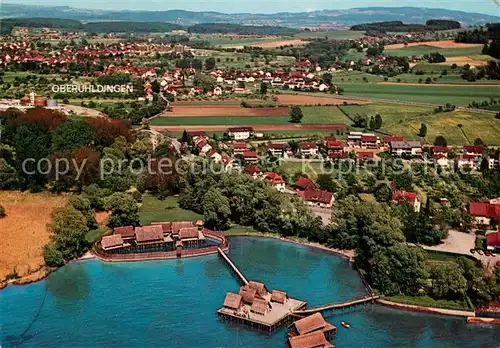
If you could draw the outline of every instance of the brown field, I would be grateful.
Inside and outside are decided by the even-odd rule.
[[[344,102],[350,104],[366,104],[370,102],[364,101],[349,99],[338,97],[322,97],[320,96],[302,95],[284,94],[282,95],[275,95],[281,105],[342,105]]]
[[[298,39],[293,39],[295,40],[289,40],[273,41],[260,44],[250,45],[248,45],[252,47],[269,48],[274,48],[287,45],[295,45],[293,46],[300,45],[304,45],[310,42]]]
[[[250,125],[256,132],[285,131],[294,131],[309,130],[316,131],[329,131],[344,130],[348,128],[348,125],[344,124],[284,124],[280,125]],[[158,131],[178,132],[189,131],[221,132],[225,132],[228,128],[235,127],[241,127],[245,125],[221,125],[209,126],[203,125],[205,126],[151,126],[151,129]]]
[[[0,230],[2,242],[0,246],[0,280],[4,278],[15,270],[20,277],[26,276],[43,266],[44,262],[42,254],[42,249],[50,241],[50,233],[47,228],[47,224],[50,223],[51,215],[54,208],[61,207],[66,203],[66,197],[53,195],[45,193],[37,194],[32,194],[25,192],[20,192],[0,191],[0,202],[4,207],[6,211],[6,217],[0,219]]]
[[[474,47],[483,46],[483,44],[463,43],[457,43],[452,40],[448,40],[444,41],[435,41],[419,42],[409,43],[405,46],[404,44],[393,44],[384,46],[384,49],[388,50],[395,49],[400,49],[406,47],[410,47],[423,45],[435,47],[440,48],[467,48]]]
[[[448,57],[446,58],[446,62],[436,63],[438,64],[445,65],[449,65],[454,63],[460,66],[463,65],[468,64],[471,66],[484,66],[488,64],[488,60],[487,59],[483,60],[476,59],[466,56],[459,56],[455,57]]]
[[[165,112],[160,115],[162,117],[196,116],[288,116],[288,107],[274,107],[252,108],[244,108],[237,105],[173,105],[173,111]]]

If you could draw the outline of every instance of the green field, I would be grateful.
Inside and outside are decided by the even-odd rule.
[[[155,118],[151,121],[151,125],[161,126],[186,125],[184,126],[211,125],[248,125],[271,124],[285,124],[289,122],[289,116],[240,116],[236,117],[220,116],[194,116],[184,117],[180,116],[178,117],[159,117]],[[303,107],[302,109],[304,116],[301,123],[308,124],[346,124],[350,122],[348,118],[336,107],[332,106],[318,106],[316,107]]]
[[[418,45],[420,46],[415,46],[398,49],[392,49],[383,51],[386,55],[397,56],[419,56],[436,52],[440,53],[446,57],[466,56],[475,55],[480,55],[482,50],[481,46],[476,47],[460,48],[440,48],[431,46],[423,45]]]
[[[488,100],[491,98],[497,98],[500,94],[500,85],[492,86],[448,86],[418,85],[406,85],[402,84],[394,85],[389,85],[365,83],[338,83],[344,90],[344,95],[348,96],[372,99],[391,100],[426,103],[442,105],[449,103],[459,106],[462,105],[467,105],[473,101],[479,101]]]
[[[173,197],[169,197],[164,200],[160,200],[153,196],[145,194],[147,195],[143,195],[143,203],[139,210],[140,222],[143,225],[147,225],[152,222],[173,221],[195,221],[202,218],[202,216],[191,211],[185,210],[179,207],[177,198]]]
[[[383,125],[380,131],[387,134],[401,135],[408,139],[420,140],[427,143],[432,143],[437,135],[444,135],[450,145],[464,145],[473,142],[475,138],[480,138],[489,145],[500,145],[500,120],[495,119],[494,114],[476,113],[465,111],[458,111],[436,114],[432,113],[433,107],[375,103],[373,104],[359,106],[353,105],[341,106],[339,107],[352,117],[357,113],[364,113],[369,117],[379,113],[383,119]],[[417,136],[421,123],[425,123],[427,127],[427,134],[424,140]],[[462,129],[457,126],[462,124]]]

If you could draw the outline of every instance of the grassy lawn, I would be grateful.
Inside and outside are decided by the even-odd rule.
[[[432,298],[428,296],[408,296],[399,294],[394,296],[384,297],[388,300],[401,303],[421,306],[443,308],[447,309],[464,310],[474,310],[468,305],[467,301],[460,301],[442,300],[444,299],[437,300]]]
[[[325,168],[323,164],[319,162],[295,162],[283,161],[280,166],[291,178],[295,173],[300,172],[307,174],[308,177],[314,179],[320,174],[325,172],[329,172],[333,169]]]
[[[340,109],[336,106],[317,106],[313,107],[303,107],[301,108],[303,112],[304,116],[301,123],[308,124],[350,124],[350,121]]]
[[[402,84],[394,85],[390,85],[363,83],[340,83],[340,87],[344,88],[344,95],[356,97],[391,100],[437,104],[442,105],[448,103],[459,105],[467,105],[473,101],[481,101],[500,96],[500,85],[492,86],[444,86],[422,85],[406,85]]]
[[[102,227],[97,228],[99,229],[91,230],[86,234],[85,239],[90,243],[92,243],[105,234],[112,230],[109,228],[104,226]]]
[[[420,46],[415,46],[398,49],[386,50],[383,52],[387,55],[396,56],[418,56],[428,54],[435,52],[439,52],[446,57],[465,56],[474,55],[480,55],[482,50],[481,46],[476,47],[462,48],[440,48],[431,46],[423,45],[418,45]]]
[[[185,210],[179,207],[177,198],[173,197],[169,197],[164,200],[160,200],[151,195],[144,195],[142,205],[139,210],[140,222],[143,225],[148,225],[152,222],[173,221],[195,221],[204,217],[191,211]]]

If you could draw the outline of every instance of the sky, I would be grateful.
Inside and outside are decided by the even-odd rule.
[[[500,6],[496,4],[494,0],[421,0],[417,2],[409,0],[352,0],[348,1],[340,0],[222,0],[149,0],[145,1],[133,0],[56,0],[13,0],[7,0],[6,3],[17,4],[26,4],[52,6],[57,5],[64,5],[78,8],[112,10],[163,10],[180,9],[196,11],[215,11],[227,13],[239,13],[243,12],[260,13],[289,12],[301,12],[328,9],[344,9],[360,7],[385,6],[389,7],[412,6],[436,8],[442,8],[482,13],[500,16]]]

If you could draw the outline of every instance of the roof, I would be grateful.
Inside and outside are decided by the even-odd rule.
[[[239,295],[241,295],[244,302],[249,303],[253,303],[256,294],[256,290],[249,287],[250,286],[245,285],[245,286],[240,287],[239,291]]]
[[[449,147],[443,146],[436,146],[432,148],[432,150],[433,154],[440,153],[447,153],[449,149],[447,148]]]
[[[326,145],[327,149],[342,149],[345,147],[345,143],[343,141],[339,140],[329,140]]]
[[[149,226],[138,227],[135,229],[136,241],[139,242],[148,242],[152,241],[163,240],[163,230],[162,226],[158,225],[151,225]]]
[[[374,152],[357,152],[356,155],[357,158],[361,160],[372,159],[376,158]]]
[[[270,149],[283,150],[285,148],[285,144],[283,143],[268,143],[267,146],[268,149]]]
[[[266,175],[265,179],[273,184],[280,184],[284,183],[284,181],[282,177],[278,174],[274,172],[267,172]]]
[[[117,234],[121,235],[122,239],[124,237],[133,237],[135,236],[134,227],[132,226],[122,226],[120,227],[116,227],[113,229],[113,233],[116,235]]]
[[[253,302],[251,307],[251,311],[258,314],[265,315],[268,309],[268,302],[265,300],[257,298],[255,298]]]
[[[291,348],[306,348],[331,347],[335,347],[325,339],[324,333],[320,331],[316,331],[308,334],[293,337],[289,337],[288,341]]]
[[[300,149],[312,149],[317,148],[317,144],[314,142],[301,142],[300,145]]]
[[[307,189],[299,194],[305,201],[319,203],[328,204],[332,203],[333,193],[326,191],[314,189]]]
[[[389,143],[392,150],[393,149],[404,149],[421,148],[421,142],[419,141],[393,141]]]
[[[260,282],[252,281],[251,280],[248,284],[248,285],[251,289],[255,289],[256,290],[258,294],[262,294],[267,292],[267,291],[264,284]]]
[[[248,144],[246,143],[234,143],[233,145],[233,149],[246,149],[248,148]]]
[[[329,158],[334,159],[340,159],[347,158],[349,157],[349,153],[344,151],[345,152],[341,152],[333,153],[329,154]]]
[[[198,227],[189,227],[185,228],[181,228],[179,231],[179,238],[182,239],[187,239],[198,238],[199,234],[199,232]]]
[[[114,248],[112,247],[122,246],[123,244],[123,240],[121,235],[119,234],[115,234],[111,235],[102,237],[101,241],[101,245],[103,249]]]
[[[395,201],[404,200],[408,202],[412,205],[414,205],[416,200],[418,199],[417,194],[413,192],[400,191],[396,191],[393,195],[393,200]]]
[[[252,127],[230,127],[232,128],[228,128],[228,132],[233,132],[231,133],[240,132],[252,132],[254,131]]]
[[[299,335],[303,335],[323,328],[328,325],[321,314],[321,313],[316,313],[296,321],[294,325]]]
[[[496,232],[487,233],[485,236],[486,236],[487,244],[489,246],[500,246],[500,231]]]
[[[244,151],[243,155],[245,158],[248,157],[253,157],[251,158],[256,157],[254,158],[258,157],[257,151],[245,150],[247,151]]]
[[[297,180],[295,184],[295,186],[303,190],[310,188],[316,188],[315,182],[310,179],[302,176],[300,176]]]
[[[402,136],[384,136],[383,138],[383,142],[385,143],[389,143],[393,141],[404,141],[404,137]]]
[[[194,226],[195,225],[191,222],[173,222],[171,223],[172,229],[172,233],[177,234],[178,234],[180,229],[183,228],[189,228]]]
[[[170,233],[172,230],[172,223],[170,222],[153,222],[150,224],[155,225],[159,225],[161,226],[164,233]]]
[[[227,307],[233,309],[238,309],[241,305],[242,297],[241,295],[230,292],[227,292],[224,300],[223,307]]]
[[[277,290],[273,290],[272,293],[271,297],[271,301],[277,302],[279,303],[283,303],[285,302],[287,297],[287,293],[282,291]]]
[[[488,202],[472,202],[469,207],[469,211],[470,215],[475,216],[481,216],[493,218],[499,220],[500,220],[500,205],[496,204],[492,204]]]
[[[484,148],[483,146],[465,145],[464,147],[463,145],[463,150],[468,153],[472,153],[481,154],[484,152]]]
[[[361,137],[361,141],[364,142],[368,141],[371,142],[376,142],[378,139],[379,138],[375,135],[362,135]]]
[[[475,161],[477,157],[475,154],[460,154],[455,158],[458,160],[471,161]]]
[[[248,174],[252,174],[262,173],[261,168],[256,165],[248,165],[244,167],[244,172]]]

